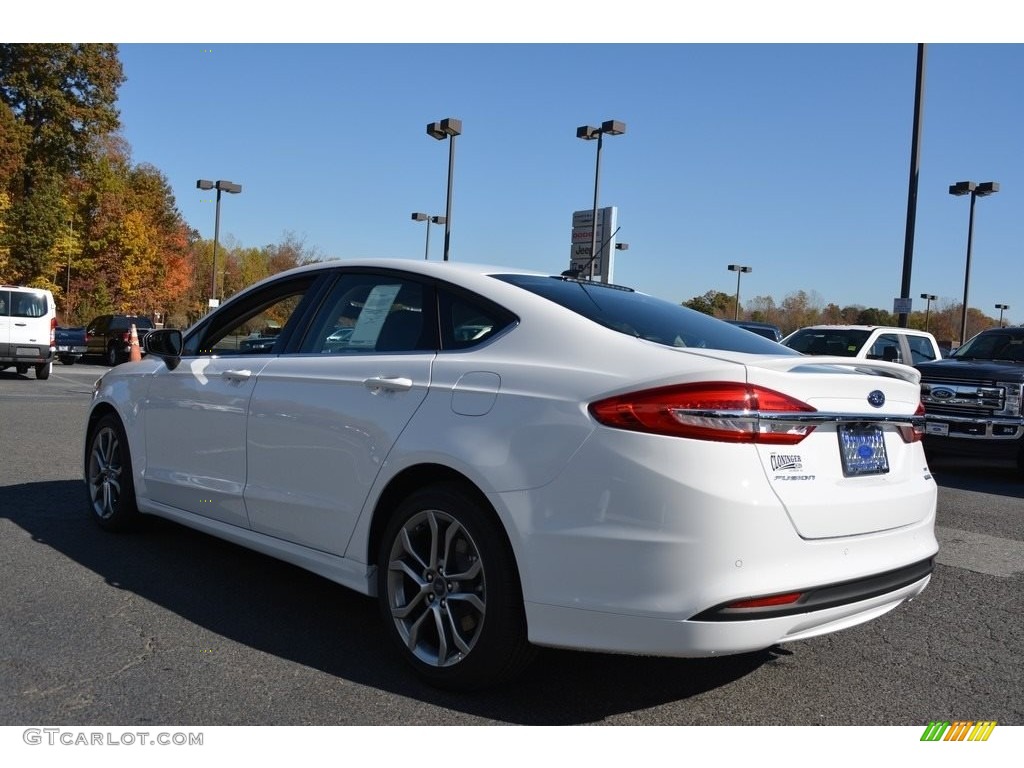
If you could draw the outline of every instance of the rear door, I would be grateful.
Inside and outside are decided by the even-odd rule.
[[[253,530],[334,554],[343,554],[370,489],[399,436],[427,394],[436,347],[437,326],[433,286],[395,272],[362,272],[342,273],[301,344],[300,353],[272,358],[259,375],[250,403],[247,436],[248,479],[244,498]]]
[[[8,345],[10,341],[10,290],[0,289],[0,356],[8,353]]]
[[[93,319],[87,328],[87,354],[91,355],[100,356],[104,355],[106,351],[106,333],[111,319],[111,315],[104,315]]]
[[[9,292],[8,302],[9,344],[14,354],[28,356],[37,355],[48,356],[47,350],[51,343],[51,317],[55,317],[55,308],[46,292],[33,290],[14,290]]]
[[[907,442],[907,428],[899,426],[917,411],[920,395],[915,371],[903,366],[834,358],[811,362],[776,359],[748,365],[749,382],[793,396],[815,408],[822,419],[808,436],[793,446],[758,445],[765,474],[800,536],[809,539],[840,537],[883,531],[923,521],[934,509],[935,491],[920,442]]]

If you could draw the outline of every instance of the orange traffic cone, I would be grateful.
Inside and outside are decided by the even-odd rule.
[[[129,359],[131,362],[140,361],[142,360],[141,352],[137,330],[135,324],[131,324],[130,341],[130,354]]]

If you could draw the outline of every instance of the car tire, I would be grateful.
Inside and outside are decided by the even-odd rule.
[[[74,365],[77,359],[76,357],[72,356],[61,356],[59,359],[62,364],[67,366]]]
[[[117,366],[121,361],[115,344],[108,345],[106,356],[106,362],[110,367]]]
[[[52,370],[52,361],[46,363],[40,364],[34,366],[36,379],[45,380],[49,378]]]
[[[98,421],[90,432],[85,463],[86,473],[86,485],[91,515],[102,528],[113,531],[124,530],[132,526],[138,518],[128,441],[120,419],[115,414],[107,414]]]
[[[20,375],[24,375],[27,374],[29,366],[25,365],[16,365],[15,368],[16,372]]]
[[[430,486],[408,496],[396,509],[381,540],[377,570],[379,607],[388,633],[398,650],[421,678],[440,688],[466,691],[501,683],[519,674],[531,660],[536,649],[528,643],[521,587],[511,547],[492,509],[484,500],[456,483]]]

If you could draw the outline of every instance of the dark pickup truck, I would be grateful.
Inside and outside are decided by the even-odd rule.
[[[86,336],[86,328],[82,327],[57,327],[55,331],[55,338],[56,354],[62,364],[72,365],[85,354],[87,349]]]
[[[930,453],[1016,461],[1019,470],[1024,474],[1024,415],[1022,411],[1022,391],[1024,387],[1024,327],[992,329],[982,332],[958,349],[948,358],[915,366],[921,373],[922,400],[926,413],[925,450]]]

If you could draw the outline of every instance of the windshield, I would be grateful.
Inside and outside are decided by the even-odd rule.
[[[953,352],[950,357],[956,359],[1006,360],[1017,362],[1024,362],[1024,329],[1008,329],[981,333]]]
[[[495,277],[541,296],[581,315],[600,325],[624,334],[672,347],[694,347],[757,354],[794,354],[774,342],[745,330],[691,309],[623,287],[559,277],[514,274]]]
[[[868,330],[841,328],[832,329],[818,328],[806,328],[797,331],[784,339],[781,343],[799,352],[810,355],[830,355],[855,357],[870,335]]]

